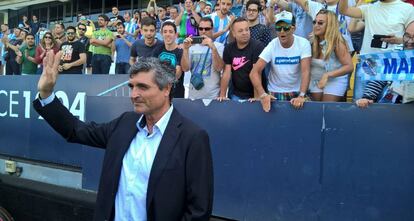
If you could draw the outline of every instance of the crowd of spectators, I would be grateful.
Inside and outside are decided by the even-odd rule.
[[[412,4],[397,0],[382,0],[378,1],[356,0],[225,0],[214,2],[203,0],[186,0],[178,5],[157,5],[156,0],[150,0],[147,9],[121,12],[114,6],[109,16],[101,14],[96,21],[89,20],[87,15],[78,14],[78,21],[70,26],[56,22],[51,30],[40,24],[35,14],[30,20],[24,15],[18,27],[11,28],[6,24],[1,24],[1,74],[12,75],[32,75],[41,73],[43,59],[48,51],[63,52],[58,70],[62,74],[108,74],[113,63],[115,67],[115,74],[127,74],[131,65],[142,57],[156,57],[168,64],[175,70],[177,81],[174,91],[174,97],[184,98],[184,72],[191,74],[188,97],[192,99],[245,100],[260,100],[265,111],[270,110],[270,100],[290,101],[295,108],[301,108],[305,101],[342,101],[350,85],[350,76],[354,68],[352,58],[355,54],[378,53],[409,49],[413,48],[414,8]],[[357,105],[363,107],[381,100],[381,93],[391,82],[372,81],[367,83],[364,92],[355,97]],[[382,35],[379,46],[372,43],[374,35]],[[394,98],[393,103],[402,100]]]

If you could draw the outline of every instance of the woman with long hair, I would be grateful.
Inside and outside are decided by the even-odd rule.
[[[56,54],[59,50],[59,48],[56,41],[51,32],[46,32],[41,40],[39,45],[37,46],[35,56],[35,60],[37,64],[40,64],[40,68],[38,68],[38,72],[39,74],[42,73],[43,58],[44,59],[45,58],[48,51],[53,50],[54,54]]]
[[[342,35],[339,31],[339,24],[335,13],[324,9],[319,11],[314,21],[312,45],[311,83],[309,87],[312,100],[317,101],[329,101],[338,102],[345,95],[348,85],[348,74],[353,71],[353,66],[351,57],[346,43]]]

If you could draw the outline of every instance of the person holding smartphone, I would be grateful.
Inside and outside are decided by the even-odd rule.
[[[189,99],[215,99],[218,97],[220,90],[220,75],[225,63],[222,58],[223,55],[224,45],[218,42],[213,42],[213,21],[208,17],[201,18],[198,30],[202,38],[189,37],[184,40],[183,47],[183,54],[181,62],[181,66],[184,72],[191,71],[191,75],[197,75],[201,77],[204,85],[200,88],[196,88],[192,82],[189,87]],[[194,43],[195,40],[203,40],[198,44]]]
[[[117,57],[116,55],[115,75],[116,74],[128,74],[130,67],[129,61],[130,49],[134,41],[134,40],[133,36],[125,31],[125,27],[124,23],[120,22],[116,25],[117,29],[116,38],[113,42],[112,49],[112,54],[113,56],[116,50]]]

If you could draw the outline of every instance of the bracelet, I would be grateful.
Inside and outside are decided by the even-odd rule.
[[[267,96],[270,95],[265,92],[261,95],[260,96],[259,98],[262,99]]]

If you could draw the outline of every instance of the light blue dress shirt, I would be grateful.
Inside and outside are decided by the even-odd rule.
[[[131,142],[130,146],[123,159],[123,162],[118,189],[115,201],[115,221],[122,221],[126,220],[137,221],[147,221],[146,202],[148,183],[149,178],[153,162],[160,143],[172,113],[173,107],[172,105],[169,109],[158,122],[154,125],[152,134],[149,134],[147,127],[145,124],[145,120],[142,116],[136,124],[139,131]]]

